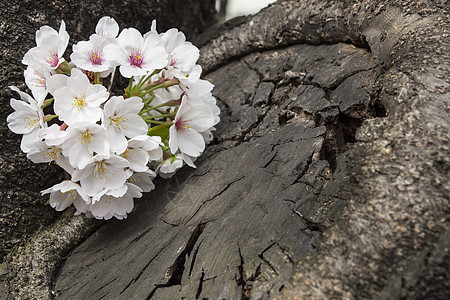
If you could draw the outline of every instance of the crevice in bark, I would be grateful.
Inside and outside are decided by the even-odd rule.
[[[258,254],[258,256],[264,263],[268,265],[277,276],[279,275],[279,273],[271,263],[264,257],[264,253],[267,251],[277,243],[273,242],[268,247]]]
[[[200,276],[199,284],[196,294],[195,299],[199,299],[200,296],[202,291],[203,283],[205,274],[203,269],[202,268],[201,278]]]
[[[363,121],[362,119],[354,118],[340,113],[337,117],[332,120],[328,121],[325,125],[327,129],[325,135],[325,137],[322,148],[320,152],[320,158],[329,162],[330,168],[333,173],[336,169],[337,163],[336,157],[347,149],[347,143],[353,143],[356,141],[355,137],[356,131],[361,125]]]
[[[252,291],[253,286],[251,282],[255,282],[261,273],[261,264],[258,265],[254,273],[248,278],[246,278],[244,268],[244,260],[239,244],[238,245],[238,251],[240,259],[240,263],[238,267],[237,266],[238,270],[239,277],[235,278],[237,286],[241,287],[241,300],[246,300],[250,299],[250,298]]]
[[[299,212],[295,210],[292,210],[294,214],[295,214],[301,218],[305,223],[306,227],[299,229],[303,231],[305,230],[309,230],[312,232],[316,231],[322,234],[327,228],[328,227],[324,225],[313,221],[305,217]]]
[[[168,280],[165,284],[157,284],[146,299],[148,300],[152,298],[157,289],[177,285],[181,285],[181,280],[185,269],[186,257],[190,255],[199,237],[202,233],[207,223],[201,223],[196,226],[191,235],[183,251],[177,257],[172,265],[167,272],[170,276]]]

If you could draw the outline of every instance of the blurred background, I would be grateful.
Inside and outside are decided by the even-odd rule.
[[[224,21],[228,20],[235,17],[245,15],[254,14],[271,3],[273,3],[277,0],[216,0],[216,8],[219,13]]]

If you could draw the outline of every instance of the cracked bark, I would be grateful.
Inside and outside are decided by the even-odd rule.
[[[443,114],[448,92],[447,71],[441,71],[448,63],[448,44],[437,42],[440,69],[433,69],[437,74],[418,68],[415,45],[422,45],[421,37],[431,38],[444,34],[442,27],[448,24],[443,12],[443,4],[426,8],[412,2],[366,1],[290,1],[286,0],[269,7],[258,14],[224,26],[223,32],[212,29],[203,44],[201,61],[207,73],[206,78],[216,85],[214,92],[222,109],[221,122],[217,127],[216,138],[197,162],[198,169],[184,169],[169,181],[157,180],[157,189],[136,203],[137,210],[124,222],[109,222],[73,251],[62,266],[54,283],[61,299],[92,298],[92,291],[117,277],[107,296],[116,299],[145,298],[151,295],[153,299],[266,299],[282,293],[281,297],[374,298],[392,293],[405,297],[446,295],[445,282],[437,277],[433,285],[433,271],[422,272],[428,262],[441,277],[448,263],[447,239],[439,238],[446,229],[448,212],[436,207],[446,207],[448,162],[445,158],[445,137],[436,143],[436,136],[448,137],[448,121]],[[199,224],[206,224],[192,246],[193,231]],[[166,271],[175,264],[178,276],[174,277]],[[130,278],[135,278],[145,264],[149,264],[130,287]],[[418,267],[404,268],[414,257]],[[422,29],[428,21],[430,30]],[[413,288],[415,283],[424,288]]]

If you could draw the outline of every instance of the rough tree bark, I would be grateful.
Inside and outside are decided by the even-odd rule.
[[[37,165],[31,163],[19,149],[20,137],[9,131],[6,125],[6,117],[13,111],[8,102],[11,97],[18,98],[7,86],[14,85],[24,90],[25,86],[23,76],[24,66],[20,63],[26,51],[35,45],[35,32],[40,26],[48,25],[58,30],[61,20],[65,21],[71,38],[68,50],[69,54],[73,42],[87,39],[94,30],[98,19],[105,15],[113,16],[122,28],[132,26],[143,32],[149,31],[151,20],[156,19],[160,30],[176,27],[183,31],[191,38],[215,22],[215,0],[203,1],[194,0],[182,1],[144,1],[136,0],[114,1],[36,1],[0,1],[0,46],[2,59],[0,73],[1,88],[0,93],[1,105],[0,132],[2,140],[0,147],[0,260],[22,241],[42,227],[51,224],[61,215],[49,207],[47,197],[41,197],[39,191],[59,181],[62,175],[55,166]]]
[[[275,297],[292,299],[315,298],[422,298],[447,299],[450,295],[448,275],[449,263],[449,126],[449,12],[445,1],[286,1],[278,2],[255,15],[228,23],[199,39],[206,78],[216,85],[214,92],[222,109],[221,122],[217,127],[216,138],[197,162],[197,169],[184,169],[172,180],[158,180],[156,190],[137,202],[136,211],[125,221],[108,222],[71,252],[60,267],[56,262],[62,261],[61,245],[72,245],[84,237],[73,233],[87,221],[80,218],[62,218],[55,226],[39,234],[8,262],[8,268],[18,276],[10,281],[10,289],[25,296],[51,290],[57,299],[262,299]]]

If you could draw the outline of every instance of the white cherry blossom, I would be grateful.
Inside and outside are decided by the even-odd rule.
[[[181,153],[177,153],[166,159],[162,161],[160,165],[157,168],[157,172],[161,177],[165,178],[169,178],[173,176],[179,168],[181,168],[184,164],[185,163],[189,165],[191,167],[196,168],[196,167],[193,161],[194,159],[190,157],[187,155]]]
[[[103,16],[97,23],[95,31],[96,35],[101,36],[112,38],[118,37],[117,36],[119,32],[119,26],[117,22],[112,18],[107,16]]]
[[[31,149],[27,154],[27,158],[31,160],[32,162],[37,163],[43,163],[54,162],[63,169],[70,174],[72,174],[74,170],[73,166],[69,163],[69,158],[62,154],[62,148],[55,146],[51,146],[47,145],[44,141],[37,141],[29,145]]]
[[[134,204],[133,198],[140,198],[142,195],[142,189],[135,185],[130,183],[126,183],[123,187],[113,190],[105,190],[100,193],[93,198],[97,198],[90,207],[90,211],[95,218],[108,220],[114,217],[118,219],[125,219],[129,213],[133,210]]]
[[[9,129],[16,134],[23,134],[21,145],[21,150],[25,153],[29,152],[31,149],[28,145],[40,139],[38,135],[38,130],[46,125],[43,120],[43,112],[38,103],[38,102],[29,95],[20,91],[17,87],[11,86],[10,88],[18,93],[22,100],[18,100],[13,98],[10,101],[10,105],[15,111],[7,117],[7,124]]]
[[[122,76],[129,78],[133,76],[141,76],[158,69],[164,68],[167,64],[168,60],[168,55],[159,36],[155,34],[148,35],[144,38],[139,31],[133,28],[129,28],[122,30],[117,39],[117,43],[108,45],[103,49],[106,60],[111,61],[112,62],[111,66],[121,65],[119,69]]]
[[[49,26],[42,26],[36,33],[36,42],[37,46],[29,50],[25,55],[22,61],[25,65],[35,65],[39,64],[50,69],[56,69],[64,60],[63,55],[67,47],[69,40],[69,38],[64,21],[62,21],[58,32]]]
[[[156,177],[156,173],[149,169],[144,172],[135,172],[128,178],[128,182],[129,182],[136,185],[141,188],[144,192],[149,192],[154,189],[155,189],[155,186],[152,180],[152,179]]]
[[[162,144],[160,141],[160,137],[151,137],[147,135],[141,135],[133,138],[128,141],[128,145],[125,151],[120,155],[126,159],[130,162],[130,169],[136,172],[144,172],[148,170],[147,165],[150,159],[154,160],[158,160],[162,158],[163,152],[160,146]],[[159,138],[159,143],[157,139],[157,138]]]
[[[77,168],[84,168],[95,154],[109,156],[110,154],[110,146],[107,134],[106,129],[100,125],[87,122],[78,122],[68,127],[66,140],[62,144],[63,154],[69,158],[71,165]]]
[[[104,86],[98,84],[92,85],[86,75],[77,69],[72,69],[71,77],[67,79],[67,85],[59,88],[54,93],[54,109],[60,120],[71,126],[72,123],[84,121],[94,123],[100,120],[102,113],[101,104],[106,101],[109,95],[109,94]]]
[[[185,154],[194,157],[198,157],[203,151],[205,147],[205,141],[200,133],[208,129],[213,126],[214,120],[211,110],[206,106],[195,106],[189,105],[186,101],[182,101],[169,132],[170,137],[169,140],[169,145],[172,155],[176,153],[178,149]]]
[[[121,96],[112,96],[104,106],[102,117],[102,124],[107,129],[110,139],[114,141],[111,145],[111,151],[120,154],[127,148],[127,141],[126,137],[131,138],[140,135],[145,135],[148,130],[148,125],[137,113],[142,109],[144,105],[141,98],[137,97],[132,97],[125,99]]]
[[[129,162],[125,159],[119,156],[112,154],[114,155],[97,155],[90,159],[89,161],[83,169],[77,169],[72,173],[72,181],[80,181],[80,183],[87,195],[94,196],[104,189],[108,190],[112,190],[120,188],[124,185],[127,179],[131,176],[132,171],[125,169],[129,167]]]
[[[39,106],[41,106],[46,97],[48,93],[47,84],[47,79],[52,76],[50,69],[43,67],[39,65],[35,66],[29,65],[24,72],[25,82],[27,86],[31,91],[33,96],[37,101]]]
[[[82,188],[76,183],[72,181],[66,180],[52,187],[41,192],[42,195],[50,193],[50,205],[58,211],[61,211],[73,204],[78,210],[78,207],[83,208],[90,201],[88,196],[84,192]]]
[[[73,52],[70,57],[73,63],[75,63],[81,69],[93,72],[102,72],[101,75],[103,77],[107,77],[112,70],[110,61],[109,64],[106,60],[103,50],[106,45],[113,43],[113,40],[107,37],[103,36],[96,35],[92,35],[88,41],[81,41],[74,45],[73,46]]]
[[[39,129],[38,134],[39,137],[49,146],[59,146],[66,140],[67,136],[67,131],[63,127],[65,126],[60,126],[56,124],[52,124],[50,127],[46,127]]]

